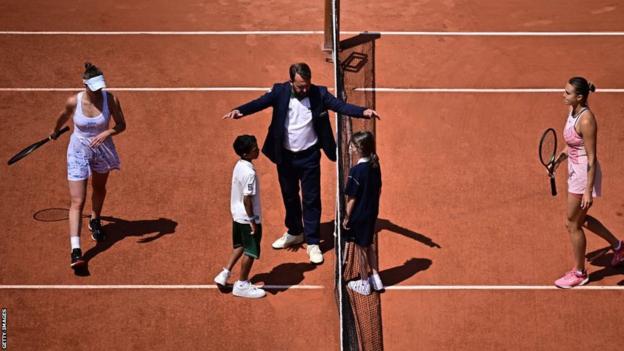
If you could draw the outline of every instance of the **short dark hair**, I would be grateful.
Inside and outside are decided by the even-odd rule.
[[[311,78],[311,70],[309,66],[305,63],[301,62],[299,63],[295,63],[290,66],[289,71],[291,81],[293,81],[297,73],[298,74],[305,80],[310,80]]]
[[[254,135],[239,135],[235,140],[233,144],[233,148],[238,156],[243,157],[243,155],[247,154],[257,145],[257,141]]]
[[[83,74],[83,79],[88,79],[101,75],[103,75],[103,72],[97,67],[96,66],[89,62],[85,62],[84,66],[85,70]]]

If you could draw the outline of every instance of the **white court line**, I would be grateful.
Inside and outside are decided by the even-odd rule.
[[[0,35],[99,35],[112,36],[135,35],[155,35],[153,36],[172,35],[208,36],[229,35],[317,35],[324,34],[324,31],[297,31],[261,30],[256,31],[0,31]]]
[[[367,92],[372,91],[382,93],[559,93],[563,92],[563,88],[356,88],[355,91],[360,91]],[[596,93],[624,93],[624,89],[618,88],[601,88],[596,90]]]
[[[150,290],[154,289],[157,290],[168,289],[185,290],[208,289],[217,289],[218,285],[0,285],[0,290],[10,290],[14,289],[19,290],[105,290],[109,289],[116,290],[138,290],[145,289]],[[259,287],[269,290],[292,289],[303,290],[313,290],[324,289],[324,287],[320,285],[267,285]]]
[[[0,35],[95,35],[114,36],[133,35],[138,36],[142,35],[147,36],[178,36],[183,35],[190,36],[248,35],[321,35],[325,32],[321,30],[313,30],[309,31],[299,30],[257,30],[255,31],[0,31]],[[543,37],[550,36],[624,36],[624,32],[620,31],[571,32],[555,32],[499,31],[486,32],[456,31],[452,32],[440,31],[341,31],[341,34],[347,35],[368,34],[378,34],[388,36],[515,36],[539,36]]]
[[[494,31],[488,32],[454,31],[452,32],[440,31],[370,31],[364,32],[350,31],[341,31],[341,34],[348,34],[352,35],[359,34],[377,34],[389,36],[624,36],[624,32],[618,31],[574,32],[544,32],[514,31]]]
[[[217,285],[0,285],[0,290],[104,290],[108,289],[115,290],[180,290],[217,289]],[[508,290],[563,290],[551,285],[398,285],[396,286],[389,286],[384,289],[389,290],[420,291],[427,290],[483,290],[487,291]],[[321,285],[266,285],[261,288],[269,290],[289,289],[306,290],[315,290],[326,289]],[[585,286],[577,287],[571,290],[588,290],[611,291],[624,291],[624,286],[597,286]]]
[[[249,91],[258,91],[265,92],[270,90],[270,87],[137,87],[135,88],[108,88],[105,90],[112,91],[148,92],[226,92]],[[0,88],[0,92],[52,92],[56,91],[65,92],[71,92],[84,90],[84,86],[83,88]]]
[[[564,88],[356,88],[355,91],[373,91],[379,93],[561,93]],[[129,87],[125,88],[108,88],[107,91],[144,92],[244,92],[248,91],[253,92],[266,92],[270,90],[270,87],[138,87],[132,88]],[[83,90],[85,88],[0,88],[0,92],[75,92]],[[624,89],[620,88],[600,88],[595,93],[624,93]],[[335,89],[330,87],[329,90],[332,91]]]
[[[399,285],[397,286],[391,286],[384,288],[387,290],[564,290],[552,285],[473,285]],[[624,286],[581,286],[570,290],[607,290],[624,291]]]

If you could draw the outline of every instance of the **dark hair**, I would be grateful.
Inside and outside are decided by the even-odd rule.
[[[83,79],[88,79],[101,75],[103,75],[103,72],[97,67],[96,66],[89,62],[85,62],[84,66],[85,70],[83,74]]]
[[[289,72],[291,81],[293,81],[297,73],[298,74],[305,80],[310,80],[311,78],[311,70],[309,66],[305,63],[301,62],[300,63],[296,63],[291,65],[289,69]]]
[[[362,157],[370,157],[371,166],[374,168],[379,168],[379,158],[376,153],[375,139],[372,133],[368,131],[361,131],[353,134],[351,142],[358,151]]]
[[[250,152],[256,145],[257,147],[257,142],[255,136],[251,135],[239,135],[235,140],[233,144],[233,148],[238,156],[242,157]]]
[[[595,92],[596,88],[594,84],[590,82],[583,77],[573,77],[569,79],[569,84],[575,88],[575,94],[583,96],[583,101],[586,102],[590,92]]]

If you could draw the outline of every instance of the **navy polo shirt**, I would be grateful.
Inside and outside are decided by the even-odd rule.
[[[379,209],[379,204],[380,192],[382,184],[381,177],[381,172],[379,167],[371,167],[370,161],[364,161],[357,164],[351,168],[345,188],[345,194],[356,198],[354,207],[350,217],[350,223],[375,221],[378,215]]]

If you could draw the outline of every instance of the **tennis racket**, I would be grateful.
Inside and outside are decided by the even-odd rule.
[[[53,139],[57,139],[60,135],[66,132],[70,129],[69,126],[65,126],[65,127],[45,138],[25,148],[16,154],[8,161],[8,165],[11,165],[32,153],[34,151],[38,148],[45,144],[49,141]]]
[[[539,155],[540,161],[547,169],[550,180],[551,192],[552,196],[556,196],[557,194],[554,171],[555,161],[555,156],[557,148],[557,139],[555,130],[553,128],[549,128],[543,132],[539,145]]]

